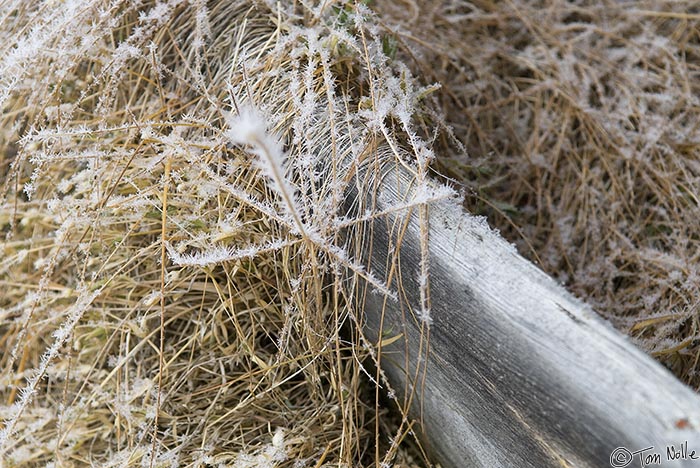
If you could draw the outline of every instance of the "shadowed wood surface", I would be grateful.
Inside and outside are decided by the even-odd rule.
[[[418,210],[397,212],[374,221],[364,237],[363,252],[374,274],[383,280],[393,275],[392,288],[400,291],[398,302],[377,294],[365,293],[365,330],[373,341],[402,334],[402,338],[382,348],[381,365],[401,401],[415,389],[411,415],[422,420],[421,431],[427,446],[443,467],[611,467],[611,453],[621,446],[614,466],[641,466],[639,455],[628,453],[653,446],[645,455],[660,453],[661,466],[700,466],[700,460],[667,460],[667,446],[679,447],[683,443],[700,454],[700,399],[667,371],[523,257],[480,219],[464,213],[457,201],[447,200],[429,206],[430,299],[432,323],[429,334],[430,348],[426,373],[415,374],[416,366],[424,366],[425,327],[417,317],[420,309],[420,231]],[[393,167],[386,170],[376,191],[348,194],[355,211],[371,205],[381,210],[412,200],[414,177],[406,171]]]

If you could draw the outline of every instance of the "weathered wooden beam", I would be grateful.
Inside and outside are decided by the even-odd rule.
[[[395,277],[400,274],[401,292],[397,303],[377,294],[365,294],[366,333],[376,344],[382,334],[395,336],[403,332],[403,338],[383,348],[381,365],[401,399],[415,388],[417,395],[411,407],[412,416],[423,421],[419,429],[426,445],[443,467],[570,467],[642,466],[638,450],[650,448],[642,453],[645,458],[659,453],[660,467],[700,466],[700,460],[690,460],[692,449],[700,458],[700,399],[663,367],[650,358],[530,262],[479,219],[464,213],[458,202],[449,200],[429,206],[429,241],[431,324],[429,333],[430,349],[424,381],[413,374],[420,361],[421,330],[426,328],[413,312],[420,310],[419,266],[421,255],[418,212],[399,211],[375,220],[364,234],[364,250],[375,275],[387,280],[394,257]],[[358,186],[373,187],[377,190],[350,191],[352,210],[372,205],[377,212],[412,199],[415,182],[407,170],[388,165],[381,181],[363,181]],[[667,448],[678,448],[687,441],[687,459],[668,461]]]

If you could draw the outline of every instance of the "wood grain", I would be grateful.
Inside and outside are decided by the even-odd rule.
[[[418,395],[411,407],[411,416],[422,421],[419,430],[429,451],[445,467],[609,467],[611,453],[620,446],[632,451],[654,446],[644,454],[660,453],[662,467],[700,466],[700,460],[667,461],[666,446],[687,443],[700,455],[700,398],[663,368],[527,260],[480,219],[464,213],[458,201],[447,200],[429,206],[430,293],[432,324],[429,331],[430,349],[424,381],[422,371],[415,379],[415,367],[424,365],[418,352],[426,331],[415,312],[420,309],[419,284],[420,234],[417,210],[401,210],[374,220],[361,236],[361,255],[366,257],[373,273],[398,291],[398,302],[364,289],[365,331],[373,342],[404,333],[402,338],[383,348],[381,366],[402,400],[414,389]],[[349,190],[350,211],[362,210],[369,205],[381,211],[411,200],[414,193],[415,178],[405,169],[387,165],[382,180],[363,180],[354,186],[374,186],[376,190]],[[614,466],[641,466],[638,454],[628,463]]]

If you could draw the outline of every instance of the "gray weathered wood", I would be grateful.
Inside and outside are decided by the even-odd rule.
[[[431,205],[429,212],[430,289],[432,322],[426,381],[415,383],[420,396],[412,404],[412,417],[422,418],[421,432],[427,446],[443,467],[609,467],[611,453],[620,446],[632,451],[650,447],[661,456],[661,467],[700,466],[700,461],[667,461],[666,447],[688,441],[688,447],[700,454],[700,398],[668,372],[527,260],[477,218],[464,214],[458,202],[450,200]],[[403,294],[397,303],[372,292],[365,295],[366,332],[376,344],[380,336],[380,319],[384,315],[383,332],[391,337],[403,332],[404,338],[382,349],[382,367],[401,398],[412,385],[412,374],[417,364],[422,324],[411,311],[419,310],[419,270],[420,252],[418,214],[415,209],[409,217],[403,210],[376,220],[365,234],[363,248],[375,275],[386,280],[397,239],[402,239],[397,249]],[[368,205],[381,210],[412,199],[412,175],[391,165],[375,190],[350,191],[354,211]],[[636,454],[631,464],[618,466],[642,466]],[[373,186],[371,180],[358,185]],[[405,372],[407,352],[409,373]]]

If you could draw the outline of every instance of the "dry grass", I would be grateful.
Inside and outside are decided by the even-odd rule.
[[[344,245],[343,230],[362,222],[344,218],[343,192],[357,166],[379,157],[375,150],[390,114],[376,110],[396,92],[411,102],[404,115],[410,119],[415,102],[410,75],[384,53],[369,10],[343,3],[266,5],[262,2],[94,2],[4,3],[0,16],[2,39],[2,105],[0,224],[4,237],[0,262],[0,334],[5,352],[1,358],[0,452],[7,466],[235,466],[240,467],[413,465],[424,462],[398,404],[387,400],[397,416],[389,416],[372,383],[382,378],[372,367],[372,344],[363,339],[357,294],[366,294],[359,281],[385,295],[392,291],[353,260],[352,245]]]
[[[410,54],[403,57],[425,81],[443,83],[436,105],[452,132],[443,131],[434,145],[440,156],[437,169],[468,187],[466,206],[471,212],[482,214],[525,254],[590,304],[693,388],[700,388],[698,365],[700,357],[700,237],[700,100],[700,11],[694,2],[674,1],[607,2],[528,1],[433,2],[432,1],[381,2],[386,26]]]
[[[468,185],[467,208],[485,215],[530,256],[657,356],[687,382],[697,387],[698,198],[697,76],[698,18],[688,2],[577,5],[561,2],[404,2],[373,4],[379,18],[354,2],[176,1],[55,1],[46,3],[0,0],[0,228],[4,236],[0,261],[0,339],[5,352],[0,359],[0,451],[6,466],[235,466],[239,467],[422,466],[428,464],[399,405],[386,398],[387,384],[372,365],[375,347],[362,336],[361,283],[384,295],[393,292],[353,260],[359,246],[345,240],[345,229],[352,226],[362,240],[362,220],[344,218],[343,192],[360,163],[379,171],[386,143],[409,150],[418,179],[426,176],[431,157],[426,139],[439,154],[438,169]],[[381,216],[364,206],[363,220]]]

